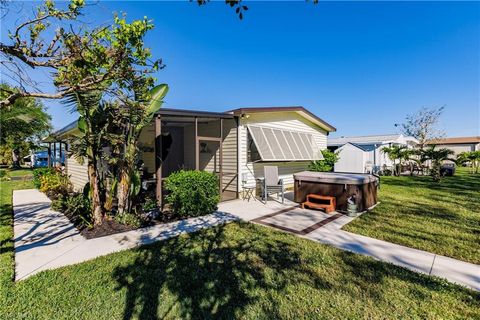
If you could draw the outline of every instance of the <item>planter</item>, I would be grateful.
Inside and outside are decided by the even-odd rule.
[[[347,212],[349,217],[356,217],[358,212],[356,204],[348,203],[347,206]]]

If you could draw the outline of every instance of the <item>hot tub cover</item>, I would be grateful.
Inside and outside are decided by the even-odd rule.
[[[305,171],[294,174],[294,179],[300,181],[304,181],[320,183],[343,184],[360,185],[378,181],[378,178],[370,174],[347,173],[325,172],[320,172]]]

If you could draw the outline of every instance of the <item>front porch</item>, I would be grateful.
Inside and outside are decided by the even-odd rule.
[[[153,186],[157,202],[161,205],[164,199],[163,182],[171,173],[180,170],[201,170],[213,173],[218,176],[221,201],[237,199],[239,190],[238,175],[238,120],[236,116],[225,113],[206,112],[172,109],[161,109],[157,114],[153,123],[144,129],[139,140],[140,157],[143,163],[143,180],[149,182]]]

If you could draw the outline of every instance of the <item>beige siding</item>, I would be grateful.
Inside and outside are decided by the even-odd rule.
[[[224,190],[236,192],[237,176],[237,151],[236,153],[237,145],[236,124],[234,120],[224,120],[223,141],[223,179]],[[211,155],[209,156],[200,154],[200,168],[210,172],[212,172],[216,166],[217,172],[219,169],[219,156],[218,143],[214,142],[208,144],[216,147],[215,156]],[[202,134],[210,136],[214,136],[218,127],[212,126],[212,131],[203,130]]]
[[[80,164],[74,157],[69,157],[66,161],[66,165],[67,173],[75,191],[79,192],[83,190],[84,186],[88,183],[88,178],[87,165],[85,161],[84,164]]]
[[[459,153],[480,150],[480,144],[476,144],[472,143],[470,144],[439,144],[435,147],[440,148],[446,148],[452,150],[454,153],[454,155],[458,155]]]
[[[266,165],[273,165],[278,166],[280,178],[284,179],[284,183],[290,188],[293,183],[293,174],[307,169],[309,162],[305,161],[275,162],[268,162],[247,163],[247,124],[254,124],[270,128],[297,131],[312,134],[313,137],[314,151],[317,152],[327,148],[327,132],[321,128],[310,122],[294,112],[280,112],[278,113],[266,113],[250,114],[248,118],[241,120],[239,131],[239,190],[242,190],[242,175],[244,172],[247,176],[247,185],[253,185],[257,178],[263,177],[263,167]]]

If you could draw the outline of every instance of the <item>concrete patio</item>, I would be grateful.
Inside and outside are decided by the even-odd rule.
[[[308,239],[357,253],[367,255],[379,260],[392,263],[414,271],[437,276],[480,291],[480,266],[387,242],[343,231],[342,226],[355,219],[338,213],[328,214],[318,211],[299,208],[297,204],[286,198],[284,204],[274,200],[269,201],[265,204],[257,200],[246,201],[236,200],[221,203],[217,212],[203,217],[193,218],[88,240],[84,238],[65,216],[50,209],[50,200],[36,189],[15,191],[13,195],[15,262],[16,280],[24,279],[40,271],[78,263],[107,254],[166,239],[188,232],[193,232],[206,228],[240,219],[286,231]]]

